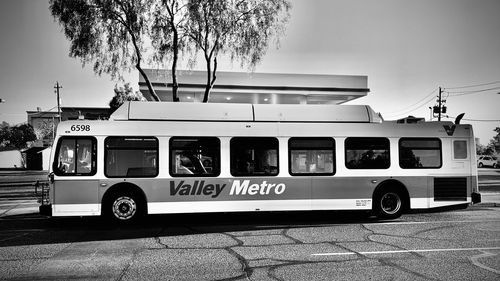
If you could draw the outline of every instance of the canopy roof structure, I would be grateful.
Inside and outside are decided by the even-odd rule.
[[[218,70],[216,82],[211,91],[209,102],[218,103],[242,103],[265,104],[341,104],[368,95],[368,76],[350,75],[345,75],[266,73],[226,72]],[[206,71],[190,71],[182,70],[177,72],[178,94],[181,102],[202,102],[205,89]],[[161,101],[172,101],[172,76],[170,71],[163,69],[144,69]],[[139,85],[141,93],[149,100],[153,100],[143,77],[139,75]]]

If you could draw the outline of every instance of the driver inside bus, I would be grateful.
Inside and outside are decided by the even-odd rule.
[[[61,150],[59,154],[59,163],[58,167],[59,171],[63,172],[64,173],[72,173],[74,172],[73,155],[73,150],[72,150],[65,145],[61,147]]]

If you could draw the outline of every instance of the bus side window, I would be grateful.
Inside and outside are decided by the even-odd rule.
[[[454,159],[460,160],[469,158],[468,157],[467,148],[467,141],[465,140],[457,140],[453,141],[453,151]]]
[[[233,137],[230,142],[230,156],[231,174],[234,176],[260,176],[258,175],[274,176],[278,175],[279,171],[278,167],[278,141],[276,138],[266,137]]]
[[[333,138],[300,138],[298,137],[289,139],[289,170],[291,175],[333,175],[335,166],[334,164],[335,142]]]
[[[442,165],[441,141],[437,138],[401,138],[399,142],[399,164],[401,168],[406,169],[440,168]]]
[[[345,140],[345,161],[347,169],[386,169],[390,167],[390,150],[389,139],[376,137],[370,138],[350,137]]]
[[[153,137],[107,137],[105,141],[105,176],[111,178],[124,177],[156,177],[158,174],[158,165],[159,143],[157,138]]]
[[[56,152],[56,156],[53,165],[53,169],[56,175],[91,175],[95,174],[96,168],[96,156],[95,139],[87,137],[82,138],[68,137],[63,137],[59,142]]]
[[[214,177],[220,175],[220,140],[215,137],[172,137],[170,140],[170,154],[171,158],[170,165],[170,174],[173,176],[203,176]]]

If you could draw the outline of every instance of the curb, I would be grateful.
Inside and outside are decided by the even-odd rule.
[[[472,207],[476,206],[481,207],[500,207],[500,203],[491,202],[488,202],[484,203],[480,203],[472,205],[470,206]]]

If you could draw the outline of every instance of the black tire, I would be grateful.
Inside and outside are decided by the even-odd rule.
[[[105,205],[106,214],[108,218],[117,223],[130,223],[135,222],[144,215],[144,203],[140,196],[135,193],[131,192],[124,192],[120,193],[116,193],[111,196]]]
[[[497,164],[495,162],[493,165],[493,168],[497,168]]]
[[[395,219],[401,216],[405,209],[405,201],[403,196],[401,192],[395,189],[391,188],[385,188],[379,191],[378,191],[374,198],[373,209],[377,217],[384,219]]]
[[[482,168],[483,167],[483,163],[480,162],[478,165],[479,168]]]

